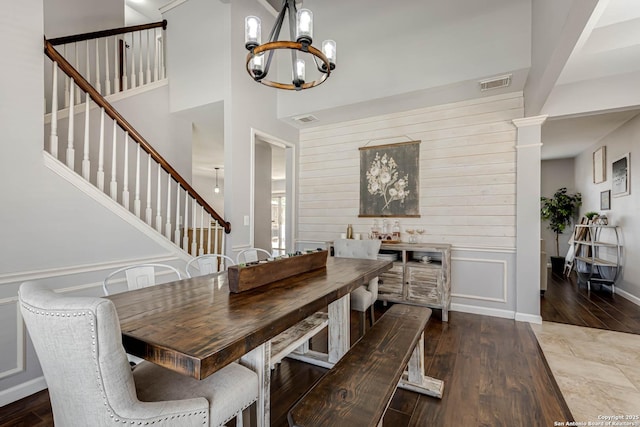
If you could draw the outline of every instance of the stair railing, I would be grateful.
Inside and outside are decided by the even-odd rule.
[[[194,256],[207,253],[220,253],[224,245],[224,234],[220,231],[230,232],[231,227],[141,135],[54,47],[49,41],[45,40],[45,54],[52,62],[51,115],[49,137],[49,153],[62,162],[59,152],[58,130],[68,133],[64,161],[66,165],[111,197],[177,245]],[[69,99],[75,99],[75,93],[80,93],[84,107],[84,130],[81,159],[76,159],[75,134],[83,135],[75,124],[76,116],[83,112],[76,112],[74,103],[70,103],[67,116],[58,118],[58,97],[59,71],[70,80],[69,89]],[[92,131],[98,122],[97,138],[92,138]],[[130,176],[133,176],[134,192],[130,192]],[[104,188],[107,175],[109,175],[108,191]],[[91,113],[93,102],[99,109]],[[113,120],[111,125],[104,123],[109,119]],[[122,182],[122,192],[117,188]],[[143,215],[142,205],[146,201]],[[144,192],[147,200],[142,200]]]
[[[100,93],[105,96],[143,86],[166,78],[164,47],[164,32],[168,22],[164,20],[160,22],[53,38],[48,40],[74,67]],[[68,96],[70,80],[68,78],[65,82],[65,91],[64,108],[69,107],[70,101]],[[80,104],[80,92],[76,92],[75,104]]]

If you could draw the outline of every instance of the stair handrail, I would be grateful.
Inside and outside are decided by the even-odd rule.
[[[95,39],[133,32],[162,27],[165,31],[167,27],[167,19],[159,22],[118,28],[114,29],[104,30],[79,34],[48,39],[48,40],[53,46]]]
[[[231,224],[223,219],[188,183],[141,135],[127,120],[122,117],[112,105],[55,49],[52,43],[45,38],[44,43],[44,52],[66,75],[74,80],[78,87],[85,91],[97,105],[103,108],[109,117],[113,119],[123,131],[128,132],[131,138],[139,144],[143,150],[149,154],[158,164],[180,184],[190,196],[198,202],[218,223],[224,227],[225,233],[229,234],[231,230]]]

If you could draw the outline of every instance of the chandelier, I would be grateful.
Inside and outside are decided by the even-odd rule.
[[[297,9],[296,0],[283,0],[283,5],[269,36],[268,42],[261,44],[261,20],[255,16],[246,16],[245,21],[245,46],[249,51],[246,61],[247,72],[256,81],[265,85],[280,89],[293,90],[300,90],[312,88],[322,83],[328,78],[336,63],[336,43],[332,40],[324,40],[320,50],[312,46],[313,28],[313,13],[307,9]],[[284,83],[267,79],[268,74],[275,51],[284,49],[291,50],[292,83]],[[297,57],[300,53],[311,56],[320,75],[316,80],[306,81],[305,69],[306,67],[304,59]],[[280,41],[279,36],[287,11],[289,18],[290,39],[296,41]]]

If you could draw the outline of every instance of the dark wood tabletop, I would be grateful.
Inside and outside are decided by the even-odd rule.
[[[127,352],[178,372],[199,379],[203,379],[302,320],[352,291],[392,267],[392,262],[385,261],[328,257],[326,267],[278,281],[252,290],[236,294],[229,292],[226,274],[202,276],[163,284],[109,296],[114,303],[120,320],[124,346]]]

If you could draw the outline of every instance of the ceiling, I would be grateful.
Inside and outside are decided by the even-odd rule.
[[[479,2],[465,0],[437,1],[415,1],[403,2],[402,7],[386,0],[351,0],[341,3],[338,9],[336,0],[308,1],[318,23],[322,16],[322,33],[339,35],[343,48],[338,47],[339,61],[346,62],[344,46],[349,44],[349,38],[375,46],[391,38],[398,45],[415,42],[417,32],[421,26],[437,26],[444,29],[479,19],[491,10],[506,6],[505,0],[490,0]],[[640,72],[640,0],[600,0],[597,6],[551,91],[550,98],[558,88],[583,83],[587,88],[590,81],[613,79],[622,74]],[[638,113],[637,106],[618,109],[596,110],[572,114],[569,108],[560,116],[551,116],[543,127],[543,139],[542,158],[547,159],[573,157],[594,144]],[[391,98],[395,105],[405,105],[408,110],[427,97],[436,103],[444,91],[462,90],[470,80],[477,86],[477,80],[488,77],[472,73],[483,69],[481,61],[489,59],[478,57],[461,72],[458,66],[451,66],[449,75],[465,75],[471,79],[466,82],[448,82],[423,93],[401,94],[380,101],[381,106]],[[320,121],[309,126],[328,123],[322,120],[345,120],[356,114],[374,114],[382,108],[373,100],[343,107],[330,111],[317,111]],[[166,4],[167,0],[126,0],[126,4],[137,13],[153,19],[160,19],[158,8]],[[527,69],[519,70],[504,70],[515,74],[509,90],[523,90],[526,83]],[[211,169],[216,165],[223,165],[222,156],[215,158],[203,157]],[[399,81],[412,73],[395,66],[395,79]],[[431,41],[435,43],[454,43],[455,33],[452,37]],[[256,0],[265,5],[267,1],[278,8],[282,0]],[[437,57],[436,61],[449,61],[450,57]],[[452,64],[461,63],[458,56]],[[456,54],[455,49],[451,49],[451,58]]]

